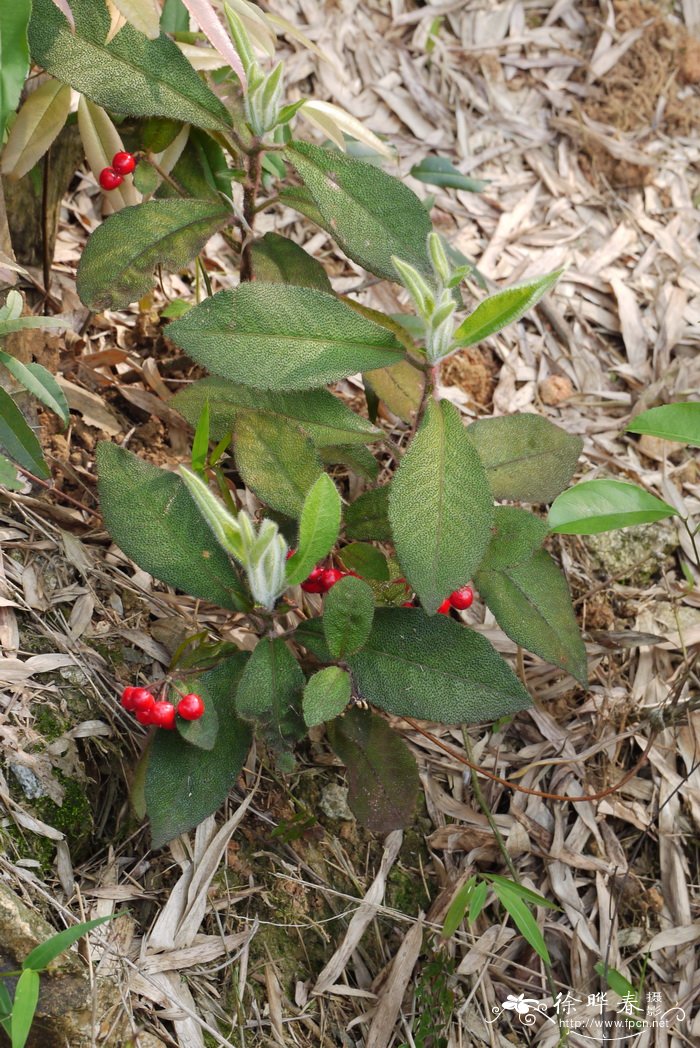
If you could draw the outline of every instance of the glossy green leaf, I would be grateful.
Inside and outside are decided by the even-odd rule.
[[[393,414],[397,415],[403,422],[412,422],[421,403],[425,381],[423,373],[406,360],[387,368],[365,372],[363,376],[363,381]]]
[[[391,332],[366,319],[332,296],[316,290],[288,285],[248,282],[233,290],[220,292],[207,299],[169,327],[167,335],[193,359],[220,376],[245,385],[267,390],[297,390],[318,388],[357,372],[398,362],[404,351]]]
[[[22,963],[23,970],[31,969],[38,973],[47,968],[52,961],[82,937],[95,928],[113,919],[113,915],[109,915],[100,918],[70,926],[41,943],[28,954]]]
[[[287,563],[287,580],[290,586],[304,581],[311,571],[334,547],[339,531],[341,515],[341,501],[337,489],[325,472],[315,482],[307,493],[302,508],[299,527],[299,537],[296,551]]]
[[[251,605],[235,569],[206,524],[181,478],[173,472],[161,469],[122,448],[102,441],[97,450],[98,487],[105,524],[117,545],[144,570],[161,580],[192,595],[232,610],[245,610]]]
[[[338,581],[326,595],[324,603],[323,625],[328,649],[334,658],[343,659],[361,649],[366,642],[370,632],[374,615],[374,599],[372,591],[366,582],[352,576],[346,576]]]
[[[0,144],[3,142],[9,119],[18,106],[22,89],[29,70],[29,51],[27,33],[32,7],[32,0],[10,0],[0,4]]]
[[[40,978],[37,972],[30,968],[23,970],[15,988],[11,1024],[11,1048],[24,1048],[28,1039],[35,1015],[38,1002],[40,986]]]
[[[332,286],[323,266],[294,241],[270,231],[251,245],[251,253],[254,278],[259,281],[270,283],[282,283],[314,288],[332,294]]]
[[[189,31],[189,13],[181,0],[164,0],[163,8],[161,18],[161,27],[164,32],[170,33],[185,32]]]
[[[600,479],[583,482],[562,493],[549,508],[548,521],[551,530],[563,534],[591,534],[654,522],[677,514],[678,510],[633,484],[609,479]]]
[[[424,158],[419,164],[413,166],[410,172],[413,177],[425,183],[442,188],[449,188],[473,192],[482,192],[489,184],[488,180],[474,179],[462,174],[447,157],[429,157]]]
[[[447,401],[431,401],[418,431],[393,478],[389,500],[389,514],[397,555],[403,571],[428,614],[434,614],[442,602],[451,592],[470,580],[478,567],[489,544],[494,516],[493,500],[484,468],[455,407]]]
[[[542,934],[533,914],[518,893],[504,883],[493,883],[494,890],[499,900],[513,920],[517,928],[529,944],[548,966],[552,963]]]
[[[345,532],[347,537],[351,539],[369,539],[379,541],[392,541],[392,533],[388,515],[389,493],[389,486],[366,491],[345,509]]]
[[[259,641],[251,656],[241,679],[236,695],[236,710],[244,720],[254,722],[272,748],[283,748],[287,742],[296,740],[304,734],[304,724],[301,712],[301,696],[305,682],[303,674],[294,656],[283,640],[265,637]]]
[[[165,116],[200,127],[227,132],[232,122],[229,113],[217,97],[207,86],[173,42],[162,33],[156,41],[148,39],[127,23],[109,43],[105,43],[110,25],[110,16],[104,0],[69,0],[76,27],[74,34],[65,18],[51,0],[34,0],[29,30],[29,42],[33,61],[107,110],[132,116]]]
[[[557,270],[549,274],[511,287],[487,297],[477,307],[459,326],[454,333],[454,341],[457,346],[464,347],[474,345],[519,319],[540,300],[547,291],[555,284],[562,274],[562,270]]]
[[[234,703],[236,690],[249,655],[241,651],[225,659],[214,668],[197,678],[196,690],[202,697],[207,707],[212,706],[216,710],[219,728],[215,744],[210,751],[188,744],[179,732],[159,729],[155,731],[148,759],[145,787],[145,798],[151,826],[152,848],[158,849],[177,836],[194,828],[221,805],[238,778],[249,751],[252,739],[250,727],[236,716]]]
[[[396,256],[409,263],[427,276],[433,276],[426,245],[427,236],[432,227],[429,216],[418,197],[403,183],[373,166],[351,158],[344,154],[302,142],[295,142],[286,150],[286,156],[299,173],[323,220],[322,224],[349,257],[372,273],[396,282],[397,275],[391,259]]]
[[[0,362],[27,391],[31,393],[53,412],[67,425],[70,420],[69,410],[65,395],[51,373],[41,365],[34,363],[24,364],[16,358],[0,350]]]
[[[488,885],[486,881],[481,881],[476,887],[470,899],[469,908],[467,917],[470,924],[473,924],[478,918],[483,910],[485,904],[488,891]]]
[[[603,961],[594,963],[594,969],[598,975],[605,979],[607,984],[612,991],[622,998],[632,999],[638,1006],[639,1000],[639,992],[627,978],[620,972],[616,969],[608,967]]]
[[[23,486],[23,481],[18,477],[17,468],[4,455],[0,454],[0,486],[10,490],[17,491],[21,490]]]
[[[378,608],[375,612],[373,627],[365,647],[347,660],[355,681],[357,694],[387,712],[450,724],[485,722],[524,709],[531,704],[530,696],[508,665],[483,636],[444,616],[427,617],[420,609]]]
[[[390,572],[385,554],[376,547],[366,543],[355,542],[343,547],[340,551],[339,556],[346,569],[355,572],[362,577],[387,582],[390,578]]]
[[[371,831],[382,834],[411,825],[414,818],[419,781],[415,760],[403,739],[380,717],[368,710],[354,708],[329,723],[327,730],[330,745],[346,766],[349,786],[348,803],[360,824]]]
[[[473,874],[461,887],[454,896],[445,916],[441,934],[444,939],[449,939],[454,935],[463,920],[472,895],[477,885],[476,878]]]
[[[124,208],[112,215],[95,230],[88,240],[80,260],[77,276],[77,289],[83,303],[93,310],[116,309],[122,308],[139,299],[153,287],[155,266],[159,265],[171,272],[185,266],[202,248],[207,241],[232,215],[222,203],[202,200],[174,199],[170,200],[152,200],[136,206]]]
[[[0,1025],[9,1036],[11,1032],[11,1025],[7,1020],[12,1011],[12,1000],[6,985],[2,978],[0,978]]]
[[[523,413],[509,416],[479,420],[468,426],[466,431],[485,467],[494,498],[535,503],[549,501],[565,488],[575,470],[583,445],[581,438],[571,435],[545,418],[532,414]]]
[[[637,415],[628,426],[626,431],[642,434],[648,434],[665,440],[688,444],[692,446],[700,446],[700,402],[679,402],[650,409]]]
[[[552,558],[545,550],[540,550],[518,564],[511,565],[501,570],[481,570],[476,573],[475,584],[502,629],[515,642],[550,663],[566,670],[586,687],[587,669],[586,653],[572,605],[570,592],[565,578]]]
[[[521,898],[532,905],[556,910],[561,909],[557,904],[521,884],[503,876],[494,874],[489,872],[481,875],[490,883],[494,885],[500,885],[507,890]]]
[[[321,460],[324,464],[330,466],[343,467],[347,470],[371,482],[377,481],[379,474],[379,464],[369,449],[359,445],[352,446],[337,446],[323,447],[319,449]]]
[[[32,430],[10,395],[0,385],[0,447],[21,466],[43,479],[48,479],[50,473],[43,456],[39,442]]]
[[[382,431],[354,412],[341,400],[326,390],[321,389],[298,392],[292,394],[258,390],[217,377],[209,377],[195,382],[178,392],[169,403],[185,417],[190,424],[195,425],[205,402],[209,402],[212,437],[217,440],[232,430],[237,414],[244,410],[251,410],[293,423],[303,429],[317,446],[364,444],[378,438]]]
[[[19,179],[29,172],[39,159],[44,155],[63,128],[70,111],[71,92],[69,87],[54,80],[49,80],[41,85],[25,99],[13,124],[3,150],[0,162],[3,174],[14,179]]]
[[[329,721],[341,714],[351,700],[351,678],[347,671],[337,666],[332,666],[323,669],[311,676],[304,690],[302,704],[305,723],[310,727]]]
[[[234,445],[237,468],[245,483],[266,504],[292,517],[298,517],[301,513],[306,495],[323,471],[320,459],[310,439],[293,423],[257,412],[242,412],[236,419],[234,431]]]
[[[208,400],[203,407],[196,425],[192,446],[191,457],[191,462],[192,470],[196,472],[203,472],[206,466],[208,456],[210,439],[210,412]]]

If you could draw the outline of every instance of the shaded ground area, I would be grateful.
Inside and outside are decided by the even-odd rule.
[[[688,540],[669,524],[590,539],[556,538],[550,546],[566,568],[587,642],[591,688],[586,693],[560,672],[516,651],[478,600],[465,619],[517,665],[535,699],[534,708],[504,725],[470,728],[470,748],[477,764],[523,788],[573,796],[606,790],[648,755],[630,781],[598,802],[563,803],[482,780],[483,792],[522,881],[560,907],[537,913],[553,958],[555,986],[547,986],[536,954],[494,905],[444,944],[438,936],[450,901],[473,872],[507,872],[464,765],[465,743],[460,731],[428,724],[432,739],[397,721],[420,762],[424,793],[414,829],[382,841],[360,831],[343,806],[343,773],[319,733],[302,749],[296,774],[280,779],[256,752],[225,812],[158,854],[126,802],[144,737],[117,707],[118,692],[139,674],[158,676],[184,635],[201,630],[240,641],[234,620],[161,587],[118,553],[96,517],[94,450],[98,439],[114,439],[164,465],[185,457],[190,435],[167,401],[196,372],[164,343],[158,313],[164,299],[193,295],[188,274],[167,278],[151,303],[88,319],[74,291],[74,272],[87,234],[100,220],[101,195],[90,176],[82,175],[64,202],[51,287],[76,326],[65,340],[44,340],[32,352],[63,376],[75,424],[64,434],[39,417],[57,486],[51,499],[38,488],[0,502],[0,624],[2,876],[34,910],[59,927],[63,916],[124,911],[94,955],[92,975],[109,978],[113,996],[93,1022],[97,1044],[119,1044],[123,1028],[145,1046],[367,1045],[437,1048],[441,1031],[452,1045],[557,1044],[556,1024],[539,1019],[530,1027],[512,1009],[493,1016],[510,994],[543,1001],[573,993],[593,1015],[587,997],[609,989],[593,966],[602,959],[665,1009],[677,1003],[685,1015],[672,1030],[649,1029],[639,1044],[681,1046],[700,1036],[698,1004],[700,741],[695,655],[700,639],[699,571]],[[495,287],[563,266],[566,274],[547,301],[518,325],[444,365],[441,390],[469,417],[523,411],[539,412],[585,440],[579,475],[632,479],[692,516],[700,509],[698,455],[677,445],[621,434],[631,415],[656,404],[695,397],[700,386],[700,142],[698,3],[570,2],[339,3],[275,0],[271,8],[305,29],[327,60],[283,39],[292,93],[314,94],[342,105],[396,145],[402,174],[429,152],[450,157],[463,173],[490,180],[483,194],[435,190],[433,221]],[[362,286],[364,277],[321,232],[279,207],[261,216],[260,227],[292,235],[327,265],[337,292]],[[358,295],[364,303],[395,313],[407,307],[397,286],[373,284]],[[215,290],[233,283],[225,243],[214,238],[206,261]],[[350,381],[339,392],[354,399],[360,386]]]

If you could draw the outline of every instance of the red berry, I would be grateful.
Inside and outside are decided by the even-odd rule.
[[[180,701],[177,708],[177,714],[190,722],[199,719],[203,714],[205,710],[205,705],[202,699],[199,695],[193,693],[184,696]]]
[[[326,592],[332,588],[346,573],[338,569],[330,568],[323,571],[321,577],[322,592]]]
[[[450,598],[446,598],[442,603],[437,610],[437,613],[445,615],[450,613],[452,605],[451,606]]]
[[[139,689],[130,686],[124,688],[121,697],[121,704],[124,709],[130,712],[134,710],[133,701],[133,693]]]
[[[286,558],[288,560],[293,556],[296,551],[295,549],[291,548],[287,551]]]
[[[99,184],[104,190],[109,191],[116,189],[123,181],[123,177],[110,167],[106,167],[99,173]]]
[[[137,710],[135,715],[138,722],[143,725],[150,725],[153,723],[152,716],[152,712],[155,705],[154,701],[154,707],[146,708],[141,710]]]
[[[316,567],[311,572],[307,579],[300,584],[303,591],[310,593],[320,593],[324,592],[322,585],[321,578],[324,572],[324,568]]]
[[[414,607],[413,601],[405,601],[407,602],[403,602],[401,606],[403,607],[407,607],[412,608]]]
[[[156,702],[153,695],[147,688],[134,688],[131,697],[131,703],[133,711],[142,711],[151,710]]]
[[[134,156],[130,153],[121,151],[115,154],[112,161],[112,166],[115,172],[121,176],[128,175],[134,171],[136,164]]]
[[[173,729],[175,725],[175,717],[176,713],[174,705],[170,702],[158,701],[154,705],[149,711],[150,723],[158,727],[169,729]]]
[[[455,590],[450,596],[449,600],[452,607],[459,611],[468,609],[473,602],[474,596],[473,590],[467,585]]]

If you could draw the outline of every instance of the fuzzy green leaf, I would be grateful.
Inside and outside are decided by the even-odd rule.
[[[270,283],[282,283],[315,288],[321,291],[332,293],[332,286],[323,266],[299,245],[288,238],[270,232],[253,243],[251,249],[252,264],[255,280]]]
[[[286,421],[255,412],[243,412],[236,419],[234,431],[234,447],[237,467],[247,486],[251,488],[263,502],[289,516],[298,517],[301,513],[306,495],[323,471],[320,459],[311,441],[300,428]]]
[[[207,241],[232,215],[220,202],[188,199],[168,200],[154,200],[118,211],[101,224],[89,238],[80,260],[77,277],[77,289],[83,303],[93,310],[120,309],[141,297],[153,287],[155,266],[159,265],[171,272],[185,266],[201,249]]]
[[[327,446],[319,449],[321,460],[325,465],[342,467],[371,482],[377,481],[379,474],[379,464],[369,449],[361,445],[347,446]]]
[[[586,687],[587,681],[587,666],[585,649],[576,620],[566,579],[546,550],[540,550],[517,564],[513,564],[501,570],[480,570],[475,577],[475,585],[505,633],[518,644],[550,663],[566,670]]]
[[[549,508],[548,521],[551,530],[563,534],[591,534],[654,522],[679,513],[675,508],[633,484],[614,480],[600,479],[580,483],[562,493]]]
[[[295,658],[283,640],[265,638],[261,639],[252,654],[241,679],[236,695],[236,708],[240,717],[255,724],[271,747],[284,749],[286,743],[300,738],[304,733],[304,724],[301,712],[301,694],[305,683],[304,676]]]
[[[242,610],[251,606],[236,571],[200,514],[182,479],[175,473],[161,469],[108,442],[100,442],[97,450],[98,486],[102,510],[108,530],[119,547],[143,569],[159,579],[191,595],[233,610]]]
[[[396,550],[403,572],[429,614],[435,613],[442,602],[451,592],[471,580],[489,544],[494,516],[493,501],[484,468],[455,407],[445,400],[438,404],[431,400],[421,425],[393,480],[389,500],[389,513]]]
[[[496,506],[495,510],[494,525],[491,541],[479,570],[502,571],[520,564],[534,555],[541,547],[549,531],[547,523],[528,511],[513,507]]]
[[[332,666],[323,669],[311,676],[305,687],[302,702],[304,719],[307,726],[311,727],[331,720],[341,714],[351,700],[351,678],[347,671],[337,666]]]
[[[650,409],[636,416],[628,426],[626,431],[641,434],[648,434],[665,440],[688,444],[695,447],[700,446],[700,402],[679,402]]]
[[[287,580],[289,585],[295,585],[303,581],[318,562],[328,554],[335,544],[339,531],[341,515],[341,501],[337,490],[331,479],[324,473],[315,482],[308,492],[304,501],[300,517],[298,545],[295,554],[287,561]]]
[[[376,610],[372,630],[364,649],[347,659],[359,695],[387,712],[450,724],[485,722],[523,709],[531,704],[530,696],[507,664],[483,636],[443,616],[428,617],[419,609],[389,608]]]
[[[216,741],[211,750],[204,750],[187,742],[179,732],[159,729],[155,731],[148,759],[145,787],[145,799],[151,825],[152,847],[156,850],[177,836],[194,828],[221,805],[240,774],[252,741],[250,727],[236,716],[234,702],[235,692],[249,655],[239,651],[196,679],[196,692],[202,696],[206,706],[216,710],[219,726]]]
[[[345,576],[334,585],[325,598],[323,620],[324,631],[329,651],[334,658],[343,659],[361,649],[364,645],[371,630],[374,613],[374,599],[372,591],[365,582],[352,576]]]
[[[503,417],[479,420],[471,424],[466,431],[485,467],[494,498],[535,503],[549,501],[565,488],[575,470],[583,445],[581,438],[571,435],[545,418],[532,414],[523,413]]]
[[[392,541],[392,533],[388,515],[389,493],[389,486],[366,491],[345,509],[345,531],[348,538],[355,539],[370,539],[378,541]]]
[[[425,275],[431,277],[432,273],[426,242],[432,227],[429,216],[418,197],[403,183],[373,166],[354,159],[337,151],[328,150],[305,142],[295,142],[286,150],[286,156],[297,170],[317,207],[323,220],[322,224],[348,256],[372,273],[393,281],[398,279],[391,259],[395,256],[412,265]]]
[[[0,385],[0,446],[21,466],[43,479],[47,479],[50,474],[44,459],[39,442],[26,420],[10,395]]]
[[[454,333],[454,343],[461,347],[468,347],[481,341],[519,319],[540,300],[543,296],[557,281],[563,270],[558,270],[544,276],[511,287],[487,297],[477,307],[459,326]]]
[[[209,377],[195,382],[178,392],[168,404],[184,416],[191,425],[195,425],[205,402],[210,404],[210,421],[212,437],[217,440],[233,429],[236,416],[240,411],[251,410],[294,423],[304,430],[316,446],[362,444],[378,439],[382,431],[354,412],[342,401],[326,390],[316,389],[291,394],[258,390],[217,377]]]
[[[206,85],[174,43],[163,34],[152,41],[129,25],[124,25],[109,43],[105,43],[110,25],[110,16],[104,0],[69,0],[75,20],[75,33],[51,0],[33,0],[32,16],[29,28],[29,42],[33,61],[107,110],[131,116],[165,116],[204,128],[226,132],[232,123],[229,113],[217,97]]]
[[[288,285],[248,282],[233,290],[220,292],[207,299],[169,327],[168,336],[196,361],[222,377],[260,389],[290,390],[318,388],[360,371],[395,363],[402,359],[403,350],[392,333],[361,316],[334,297],[313,289]]]
[[[333,749],[346,765],[349,785],[348,804],[361,825],[373,832],[384,833],[410,825],[414,817],[419,781],[415,760],[403,739],[380,717],[370,711],[354,708],[342,717],[338,717],[327,725],[328,739]]]
[[[386,557],[382,551],[367,543],[356,542],[346,546],[340,551],[339,556],[345,568],[356,573],[362,577],[382,581],[389,581],[390,573]]]

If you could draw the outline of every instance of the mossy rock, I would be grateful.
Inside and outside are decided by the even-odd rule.
[[[647,586],[652,579],[658,575],[678,546],[678,541],[675,528],[665,520],[657,523],[601,533],[584,537],[584,541],[597,567],[608,576],[630,585]]]

